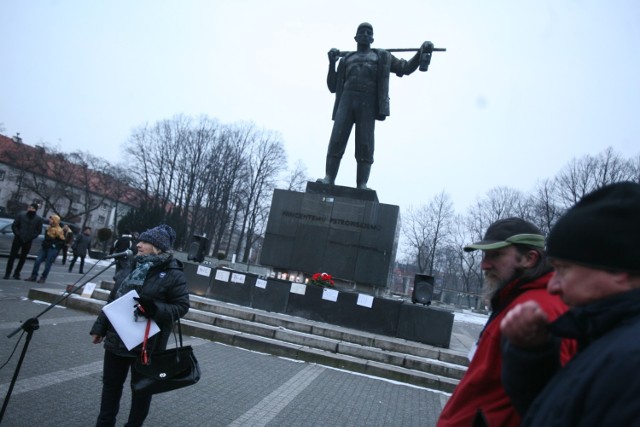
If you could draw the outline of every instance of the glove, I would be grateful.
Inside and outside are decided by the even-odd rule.
[[[138,297],[134,297],[134,300],[138,302],[135,309],[135,314],[141,316],[149,318],[153,318],[157,311],[157,306],[153,299],[143,296]]]

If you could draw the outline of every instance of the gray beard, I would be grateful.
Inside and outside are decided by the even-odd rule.
[[[484,278],[483,282],[482,295],[484,301],[486,305],[491,305],[491,301],[496,294],[498,292],[510,283],[519,278],[523,275],[524,269],[520,268],[516,268],[516,269],[511,277],[505,280],[491,279]]]
[[[488,280],[485,278],[483,282],[482,293],[482,297],[486,305],[490,305],[493,298],[497,292],[505,286],[508,282],[493,280],[495,279]]]

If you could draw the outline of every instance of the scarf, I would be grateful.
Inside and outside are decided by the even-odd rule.
[[[151,268],[158,266],[166,262],[172,255],[168,253],[160,253],[162,254],[137,255],[135,258],[138,265],[122,282],[116,293],[116,298],[118,298],[134,289],[139,295],[148,273]]]

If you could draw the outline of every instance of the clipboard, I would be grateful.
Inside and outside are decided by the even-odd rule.
[[[134,315],[134,308],[137,303],[133,297],[138,297],[138,293],[134,289],[126,294],[101,308],[129,351],[130,350],[143,342],[147,322],[147,318],[141,317],[140,321],[136,321]],[[155,321],[151,320],[151,324],[149,334],[149,338],[160,331],[160,329]]]

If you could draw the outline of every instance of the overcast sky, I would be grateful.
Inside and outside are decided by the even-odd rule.
[[[376,158],[369,183],[383,203],[418,207],[443,190],[451,195],[456,210],[461,213],[493,187],[508,186],[529,193],[539,180],[552,177],[573,158],[597,154],[610,146],[627,158],[640,155],[640,54],[640,3],[636,0],[535,0],[349,1],[209,0],[89,1],[1,0],[0,5],[0,121],[8,137],[19,133],[28,145],[46,141],[66,151],[85,150],[116,163],[126,160],[121,148],[135,127],[183,114],[195,117],[206,115],[227,124],[244,121],[281,133],[290,166],[302,159],[311,178],[324,177],[324,160],[332,125],[331,112],[335,97],[326,89],[327,51],[331,48],[353,50],[356,27],[365,20],[374,26],[374,48],[416,48],[427,39],[448,52],[434,53],[429,71],[399,78],[391,76],[391,117],[376,123]],[[337,185],[356,186],[353,135],[338,174]]]

